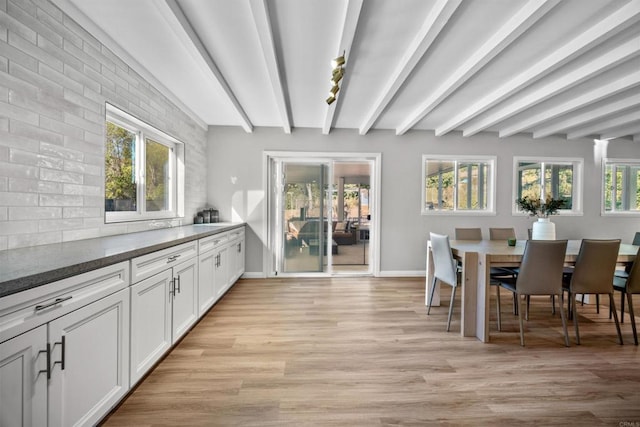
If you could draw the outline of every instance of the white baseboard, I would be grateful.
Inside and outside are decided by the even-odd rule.
[[[426,277],[426,271],[410,271],[380,271],[378,277]],[[263,279],[267,276],[262,272],[245,272],[240,278],[253,279]]]
[[[380,271],[379,276],[380,277],[426,277],[426,272],[424,271]]]
[[[246,272],[242,274],[241,278],[250,279],[259,279],[266,278],[265,274],[262,272]]]

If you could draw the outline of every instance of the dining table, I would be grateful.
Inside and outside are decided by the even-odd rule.
[[[527,240],[517,240],[515,246],[509,246],[507,240],[451,240],[450,244],[453,257],[459,261],[461,266],[461,304],[460,313],[461,335],[465,337],[476,337],[484,343],[490,342],[489,325],[490,301],[490,272],[492,267],[516,267],[520,265]],[[629,244],[620,244],[617,262],[622,266],[633,262],[640,247]],[[425,295],[425,306],[427,304],[432,285],[434,267],[430,240],[428,244],[427,257]],[[580,248],[581,240],[568,240],[565,261],[566,266],[574,264]],[[439,289],[440,285],[438,281],[431,306],[440,306]]]

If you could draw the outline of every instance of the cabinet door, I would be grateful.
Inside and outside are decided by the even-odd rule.
[[[242,275],[244,273],[245,265],[245,244],[244,239],[236,241],[234,248],[235,252],[234,253],[236,259],[235,266],[235,271],[234,278],[233,282],[237,281]]]
[[[217,251],[210,251],[199,256],[198,273],[198,316],[200,317],[212,306],[216,299],[214,276],[216,267],[217,255]]]
[[[196,322],[198,312],[197,265],[197,260],[195,258],[177,265],[173,269],[173,278],[174,280],[172,329],[173,343],[187,332],[192,325]]]
[[[216,265],[215,276],[214,283],[215,281],[216,298],[219,299],[224,293],[228,289],[229,278],[227,266],[228,262],[228,247],[226,246],[217,251],[218,261]]]
[[[46,324],[34,329],[0,344],[0,426],[45,426],[47,422],[47,362],[46,351],[47,333]]]
[[[171,346],[172,269],[170,269],[151,277],[131,286],[131,382],[132,386],[140,379]]]
[[[129,390],[129,289],[124,289],[59,318],[49,323],[49,340],[52,347],[51,356],[51,364],[52,374],[49,386],[49,426],[95,425]]]

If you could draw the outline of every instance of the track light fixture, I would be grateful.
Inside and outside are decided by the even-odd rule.
[[[335,102],[337,94],[340,89],[338,84],[342,79],[344,75],[344,71],[343,67],[346,61],[345,58],[345,53],[343,50],[343,54],[332,60],[332,68],[333,66],[332,75],[330,82],[332,85],[329,96],[326,100],[327,104],[330,105]]]
[[[345,64],[345,60],[344,53],[342,53],[344,54],[332,60],[332,67],[335,68],[343,66]]]

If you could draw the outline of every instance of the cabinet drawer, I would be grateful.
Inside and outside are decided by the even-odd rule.
[[[4,297],[0,299],[0,342],[43,324],[127,287],[130,285],[129,274],[129,262],[125,261],[120,263],[74,276]]]
[[[206,237],[199,240],[199,253],[204,253],[219,247],[225,244],[229,239],[229,232],[221,233]]]
[[[173,265],[197,256],[198,250],[198,241],[192,241],[148,254],[133,259],[131,263],[131,279],[132,283],[136,283],[142,280],[173,266]]]
[[[229,240],[232,240],[243,239],[244,237],[245,232],[244,227],[240,228],[239,228],[229,231]]]

